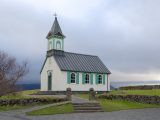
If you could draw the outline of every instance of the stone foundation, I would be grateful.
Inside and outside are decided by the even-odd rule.
[[[39,92],[31,94],[29,95],[66,95],[66,91],[39,91]],[[89,91],[72,91],[72,95],[85,94],[89,94]],[[109,91],[94,91],[98,93],[97,94],[109,93]],[[96,93],[95,92],[95,94],[96,94]]]

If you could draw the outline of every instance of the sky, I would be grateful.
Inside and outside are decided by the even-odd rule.
[[[117,87],[129,85],[137,85],[160,84],[160,54],[159,56],[160,48],[160,1],[158,0],[87,0],[18,0],[0,0],[0,49],[16,57],[19,62],[28,59],[30,62],[30,72],[22,82],[25,83],[40,83],[40,71],[44,61],[47,49],[47,41],[46,37],[51,28],[55,18],[52,14],[57,13],[57,18],[63,33],[66,37],[64,41],[64,51],[70,52],[94,55],[98,56],[112,73],[109,77],[112,86]]]

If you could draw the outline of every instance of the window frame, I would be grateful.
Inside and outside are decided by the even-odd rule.
[[[76,84],[76,77],[76,73],[72,72],[71,74],[70,72],[70,84],[75,84]],[[74,74],[75,76],[74,75],[75,79],[75,82],[73,83],[72,82],[72,74]]]
[[[104,85],[103,84],[103,75],[99,74],[98,77],[98,85]],[[101,84],[99,82],[99,76],[101,76]]]
[[[60,40],[56,41],[56,49],[59,50],[61,50],[61,42],[59,41]],[[60,46],[59,45],[60,48],[58,49],[58,42]]]
[[[85,74],[85,84],[88,84],[86,85],[90,84],[90,74],[86,73],[88,74]],[[86,83],[86,75],[88,75],[88,83]]]
[[[50,40],[49,45],[50,50],[49,48],[50,51],[52,48],[52,42]]]

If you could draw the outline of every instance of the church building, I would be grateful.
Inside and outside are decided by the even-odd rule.
[[[88,55],[84,54],[80,54],[69,52],[65,52],[64,49],[64,43],[65,39],[65,35],[63,34],[57,19],[55,16],[55,20],[51,29],[48,34],[46,38],[47,40],[47,50],[46,57],[40,72],[41,76],[41,91],[52,91],[52,93],[62,93],[66,91],[66,88],[70,87],[72,92],[79,93],[83,93],[88,92],[90,88],[94,88],[94,92],[102,93],[110,91],[110,83],[109,76],[111,73],[101,60],[100,60],[98,56]]]

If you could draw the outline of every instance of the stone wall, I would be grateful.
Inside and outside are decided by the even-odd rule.
[[[59,99],[55,98],[25,98],[21,99],[10,99],[4,100],[6,99],[2,100],[4,99],[0,99],[0,106],[5,106],[10,105],[8,106],[19,105],[33,105],[47,103],[55,103],[64,101],[68,101],[67,100],[66,98],[57,98]]]
[[[142,103],[149,104],[156,104],[160,103],[160,97],[159,96],[155,96],[143,95],[116,95],[110,94],[112,95],[100,95],[95,98],[98,99],[102,99],[117,100],[124,100],[129,101]]]
[[[152,90],[153,89],[153,85],[144,85],[142,86],[127,86],[119,87],[119,90]]]
[[[156,89],[160,89],[160,85],[142,85],[138,86],[125,86],[119,87],[119,90],[149,90]]]
[[[153,89],[160,89],[160,85],[153,85]]]

